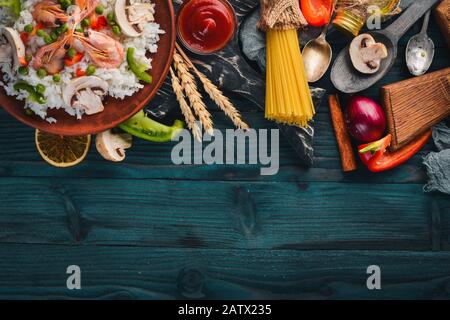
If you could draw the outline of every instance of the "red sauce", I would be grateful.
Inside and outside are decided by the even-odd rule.
[[[222,49],[230,41],[234,34],[236,25],[236,19],[234,11],[230,4],[223,0],[188,0],[182,7],[178,15],[178,32],[181,39],[188,48],[192,51],[205,54],[214,52]]]

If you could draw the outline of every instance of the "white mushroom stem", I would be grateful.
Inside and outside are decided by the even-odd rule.
[[[107,160],[115,162],[119,162],[124,160],[126,155],[124,151],[132,146],[132,136],[126,133],[115,134],[110,130],[104,132],[97,135],[96,140],[96,147],[101,156]]]
[[[360,50],[364,62],[369,62],[375,60],[379,60],[387,58],[388,55],[386,47],[381,43],[376,43],[368,47],[363,48]]]
[[[0,45],[0,62],[6,62],[10,60],[11,58],[11,51],[12,49],[10,45],[8,44],[3,44],[5,45]]]

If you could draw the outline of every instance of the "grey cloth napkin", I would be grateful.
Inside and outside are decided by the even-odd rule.
[[[424,164],[426,168],[429,179],[429,182],[424,187],[424,192],[429,192],[438,191],[446,194],[450,194],[450,128],[445,123],[441,123],[433,128],[433,140],[439,152],[432,152],[424,158]]]

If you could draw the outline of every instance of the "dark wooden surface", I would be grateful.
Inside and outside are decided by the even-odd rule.
[[[17,122],[0,109],[0,298],[135,298],[139,299],[218,298],[248,299],[265,298],[324,298],[335,299],[360,298],[450,298],[450,197],[438,194],[424,194],[421,190],[427,178],[421,164],[421,156],[434,148],[431,144],[406,164],[392,171],[374,175],[362,169],[350,175],[342,173],[327,105],[323,103],[316,118],[316,162],[310,170],[300,167],[298,157],[285,140],[280,141],[280,173],[275,176],[259,176],[259,166],[244,165],[216,166],[174,166],[169,158],[173,144],[158,145],[136,140],[124,163],[114,164],[102,160],[93,147],[86,161],[75,168],[62,170],[50,167],[40,160],[34,146],[34,130]],[[403,58],[407,39],[418,31],[420,23],[401,40],[398,60],[386,78],[364,94],[377,98],[380,86],[410,77]],[[266,121],[258,107],[248,100],[233,96],[245,118],[254,128],[275,128],[274,124]],[[436,45],[436,56],[431,70],[437,70],[450,65],[446,45],[433,19],[429,32]],[[69,291],[66,287],[66,267],[74,263],[82,268],[82,291]],[[366,268],[374,263],[382,269],[382,291],[369,291],[366,287]],[[230,122],[211,104],[216,125],[223,129],[231,126]],[[347,39],[336,32],[329,38],[336,52],[346,44]],[[333,92],[328,75],[317,85]]]

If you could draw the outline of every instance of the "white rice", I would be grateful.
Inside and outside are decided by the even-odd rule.
[[[46,87],[45,96],[47,100],[46,104],[40,104],[26,101],[25,108],[31,109],[34,113],[50,123],[54,123],[58,120],[47,116],[48,109],[58,109],[63,108],[67,113],[80,119],[83,117],[84,110],[75,109],[70,106],[65,104],[62,98],[62,93],[65,87],[72,79],[76,69],[85,70],[89,64],[88,58],[86,56],[81,62],[71,67],[66,67],[61,73],[61,82],[58,84],[54,82],[51,75],[41,78],[38,77],[34,68],[29,68],[29,74],[25,76],[13,72],[12,67],[12,60],[4,62],[0,62],[0,70],[3,74],[3,82],[0,80],[0,86],[4,88],[7,94],[11,96],[15,96],[17,100],[27,100],[28,93],[14,91],[13,85],[19,81],[24,81],[34,86],[41,84]],[[125,60],[118,69],[104,69],[98,68],[95,73],[96,76],[108,82],[109,86],[108,94],[113,98],[122,99],[133,95],[144,87],[129,68],[125,58]],[[122,44],[126,52],[129,47],[135,47],[135,58],[151,67],[151,60],[146,57],[146,52],[156,53],[158,48],[158,44],[160,37],[164,32],[157,23],[151,22],[146,25],[143,33],[140,37],[134,38],[125,38]],[[14,22],[13,26],[17,31],[22,31],[27,24],[34,24],[33,18],[31,13],[35,4],[41,0],[28,0],[22,2],[22,11],[19,18]],[[0,27],[11,25],[11,20],[5,9],[0,9]],[[28,46],[32,48],[37,48],[43,45],[43,39],[37,36],[30,39]],[[104,15],[112,11],[116,0],[100,0],[105,7]],[[141,2],[152,2],[149,0],[145,0]]]

